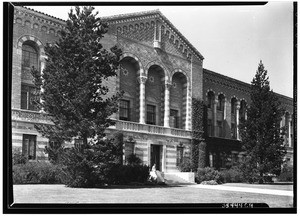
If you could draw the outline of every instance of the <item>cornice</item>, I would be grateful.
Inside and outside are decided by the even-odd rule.
[[[66,23],[67,22],[63,20],[47,14],[34,10],[30,8],[18,6],[16,6],[14,7],[15,13],[14,11],[15,15],[21,15],[28,16],[40,22],[48,24],[61,28],[65,28]]]
[[[170,29],[172,35],[179,39],[180,43],[189,48],[190,52],[200,60],[203,60],[204,58],[198,50],[188,41],[172,23],[158,10],[151,10],[153,11],[136,12],[138,13],[122,14],[113,16],[101,17],[104,22],[105,20],[109,24],[117,25],[129,22],[134,22],[149,19],[158,19],[162,22],[166,29]]]

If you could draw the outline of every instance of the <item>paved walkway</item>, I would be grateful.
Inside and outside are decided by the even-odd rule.
[[[199,184],[195,185],[190,185],[189,187],[201,188],[206,189],[224,190],[227,191],[244,192],[253,193],[266,194],[284,196],[293,196],[293,191],[284,190],[268,189],[264,189],[249,187],[244,187],[221,185],[204,185]]]

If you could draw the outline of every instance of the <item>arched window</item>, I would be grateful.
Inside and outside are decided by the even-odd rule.
[[[22,45],[22,67],[26,67],[29,68],[33,67],[37,69],[38,69],[38,54],[37,50],[30,44],[26,43]]]
[[[235,114],[236,109],[236,105],[237,99],[236,98],[232,98],[231,101],[231,113],[234,114]]]
[[[209,108],[213,108],[214,98],[214,93],[213,92],[209,92],[207,98],[208,102],[207,107]]]
[[[218,97],[218,101],[217,110],[222,111],[224,111],[225,99],[224,95],[222,94],[221,93]]]

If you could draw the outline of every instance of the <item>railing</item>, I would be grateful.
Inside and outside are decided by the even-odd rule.
[[[38,123],[51,124],[51,123],[50,119],[47,114],[38,112],[38,111],[25,110],[21,109],[12,109],[12,117],[11,115],[12,120],[25,121],[36,123]]]
[[[165,135],[174,136],[178,137],[191,138],[191,131],[183,130],[184,129],[170,128],[155,125],[141,124],[139,123],[126,121],[116,120],[115,128],[119,130],[130,131],[135,132],[139,132],[151,134]]]

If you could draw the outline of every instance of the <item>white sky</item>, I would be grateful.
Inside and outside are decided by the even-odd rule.
[[[208,69],[227,76],[249,83],[252,81],[258,66],[259,61],[262,60],[268,72],[271,88],[276,92],[293,98],[293,4],[290,0],[285,2],[270,2],[264,6],[160,6],[96,6],[96,11],[99,11],[99,16],[106,16],[150,10],[159,9],[193,45],[204,57],[204,68]],[[31,8],[65,20],[67,19],[70,6],[29,6]]]

